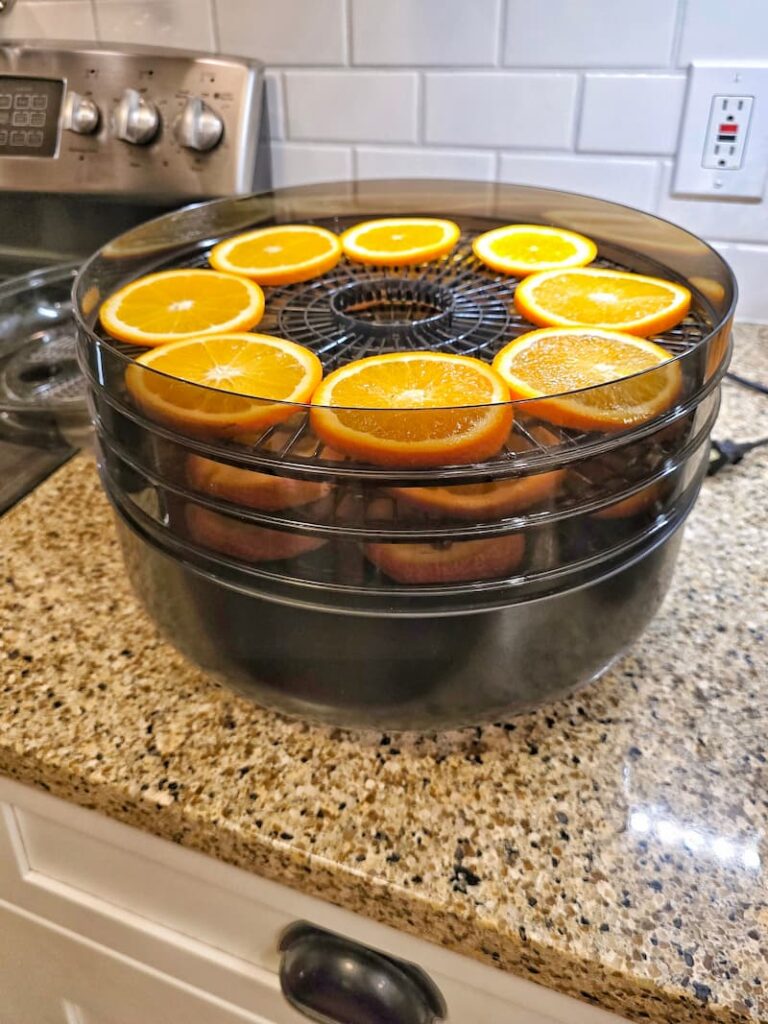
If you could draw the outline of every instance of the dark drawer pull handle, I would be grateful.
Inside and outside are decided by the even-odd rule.
[[[310,1019],[325,1024],[433,1024],[446,1019],[447,1011],[443,997],[432,981],[420,968],[333,933],[299,921],[287,929],[281,939],[280,983],[285,998],[296,1009]]]

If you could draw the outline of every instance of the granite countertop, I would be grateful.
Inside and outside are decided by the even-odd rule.
[[[660,1022],[768,1021],[768,695],[766,542],[768,449],[708,480],[690,523],[672,591],[652,627],[616,667],[580,696],[498,726],[437,735],[354,734],[306,726],[259,709],[210,682],[160,639],[128,588],[107,506],[91,462],[82,456],[66,466],[0,522],[0,772],[62,797],[629,1017]],[[768,398],[727,381],[717,436],[747,439],[768,434]],[[768,328],[739,328],[734,369],[768,382]]]

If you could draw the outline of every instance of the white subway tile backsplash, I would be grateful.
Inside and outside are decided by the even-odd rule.
[[[585,75],[578,149],[588,151],[637,154],[666,154],[675,153],[685,93],[686,77],[682,74],[657,75],[653,74],[641,74],[631,75],[590,73]]]
[[[672,161],[664,161],[661,196],[658,207],[659,215],[705,238],[718,238],[724,240],[755,242],[768,242],[768,202],[765,196],[761,202],[721,201],[677,197],[671,194],[672,170]]]
[[[495,154],[491,152],[477,152],[462,150],[360,146],[357,150],[357,177],[361,179],[403,177],[449,178],[471,180],[493,180],[495,169]]]
[[[385,177],[422,177],[509,181],[586,193],[654,211],[715,243],[734,267],[740,284],[739,318],[768,322],[765,282],[768,265],[768,195],[758,203],[672,196],[672,171],[685,89],[684,66],[692,60],[766,60],[768,32],[768,0],[520,0],[40,0],[19,0],[10,14],[0,18],[0,38],[92,39],[217,51],[255,57],[271,66],[266,76],[276,186]],[[676,23],[679,30],[679,54],[673,53]]]
[[[576,67],[647,67],[668,65],[671,58],[677,8],[677,0],[567,0],[508,0],[507,30],[505,44],[505,64],[519,66]]]
[[[570,146],[575,115],[577,78],[574,74],[482,73],[427,73],[426,78],[426,95],[425,132],[427,142],[476,146],[514,146],[534,148],[565,148]]]
[[[343,0],[214,0],[219,32],[219,48],[222,53],[247,55],[270,64],[283,64],[338,65],[346,62],[346,35],[344,5]]]
[[[678,62],[684,66],[694,60],[715,60],[725,62],[735,59],[765,61],[768,57],[768,5],[765,0],[687,0]]]
[[[713,242],[714,246],[729,263],[736,277],[739,291],[736,312],[736,320],[757,323],[768,323],[768,297],[765,286],[766,276],[768,269],[768,245],[742,245],[730,243]]]
[[[0,39],[76,39],[90,42],[97,38],[92,6],[89,0],[20,0],[11,12],[0,17]]]
[[[352,176],[352,155],[350,147],[275,142],[272,147],[273,181],[275,187],[281,187],[329,181],[348,181]]]
[[[496,61],[501,10],[501,0],[408,0],[352,0],[352,55],[354,64],[425,65],[492,65]]]
[[[96,13],[98,36],[101,41],[146,44],[195,50],[212,51],[215,47],[211,7],[208,0],[97,0]]]
[[[285,77],[288,134],[291,139],[374,142],[414,142],[417,135],[417,75],[413,73],[348,71],[330,72],[309,72],[287,71]]]
[[[654,206],[659,168],[657,162],[651,160],[592,157],[565,155],[560,156],[509,153],[502,154],[499,181],[561,189],[607,199],[648,210]]]

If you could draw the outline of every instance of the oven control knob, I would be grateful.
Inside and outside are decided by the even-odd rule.
[[[82,96],[76,92],[69,92],[65,101],[63,120],[64,118],[64,128],[77,134],[86,135],[94,133],[99,126],[100,116],[99,108],[90,98]]]
[[[115,136],[120,140],[136,145],[148,144],[156,135],[160,126],[160,117],[156,107],[135,89],[126,89],[114,110],[113,121],[113,128]]]
[[[177,141],[183,147],[202,152],[208,151],[217,146],[223,136],[224,126],[222,118],[199,97],[189,97],[174,124],[174,134]]]

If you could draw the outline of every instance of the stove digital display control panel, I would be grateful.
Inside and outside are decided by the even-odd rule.
[[[58,130],[64,87],[63,81],[54,79],[19,77],[0,75],[0,156],[51,157],[55,156],[58,139]]]

